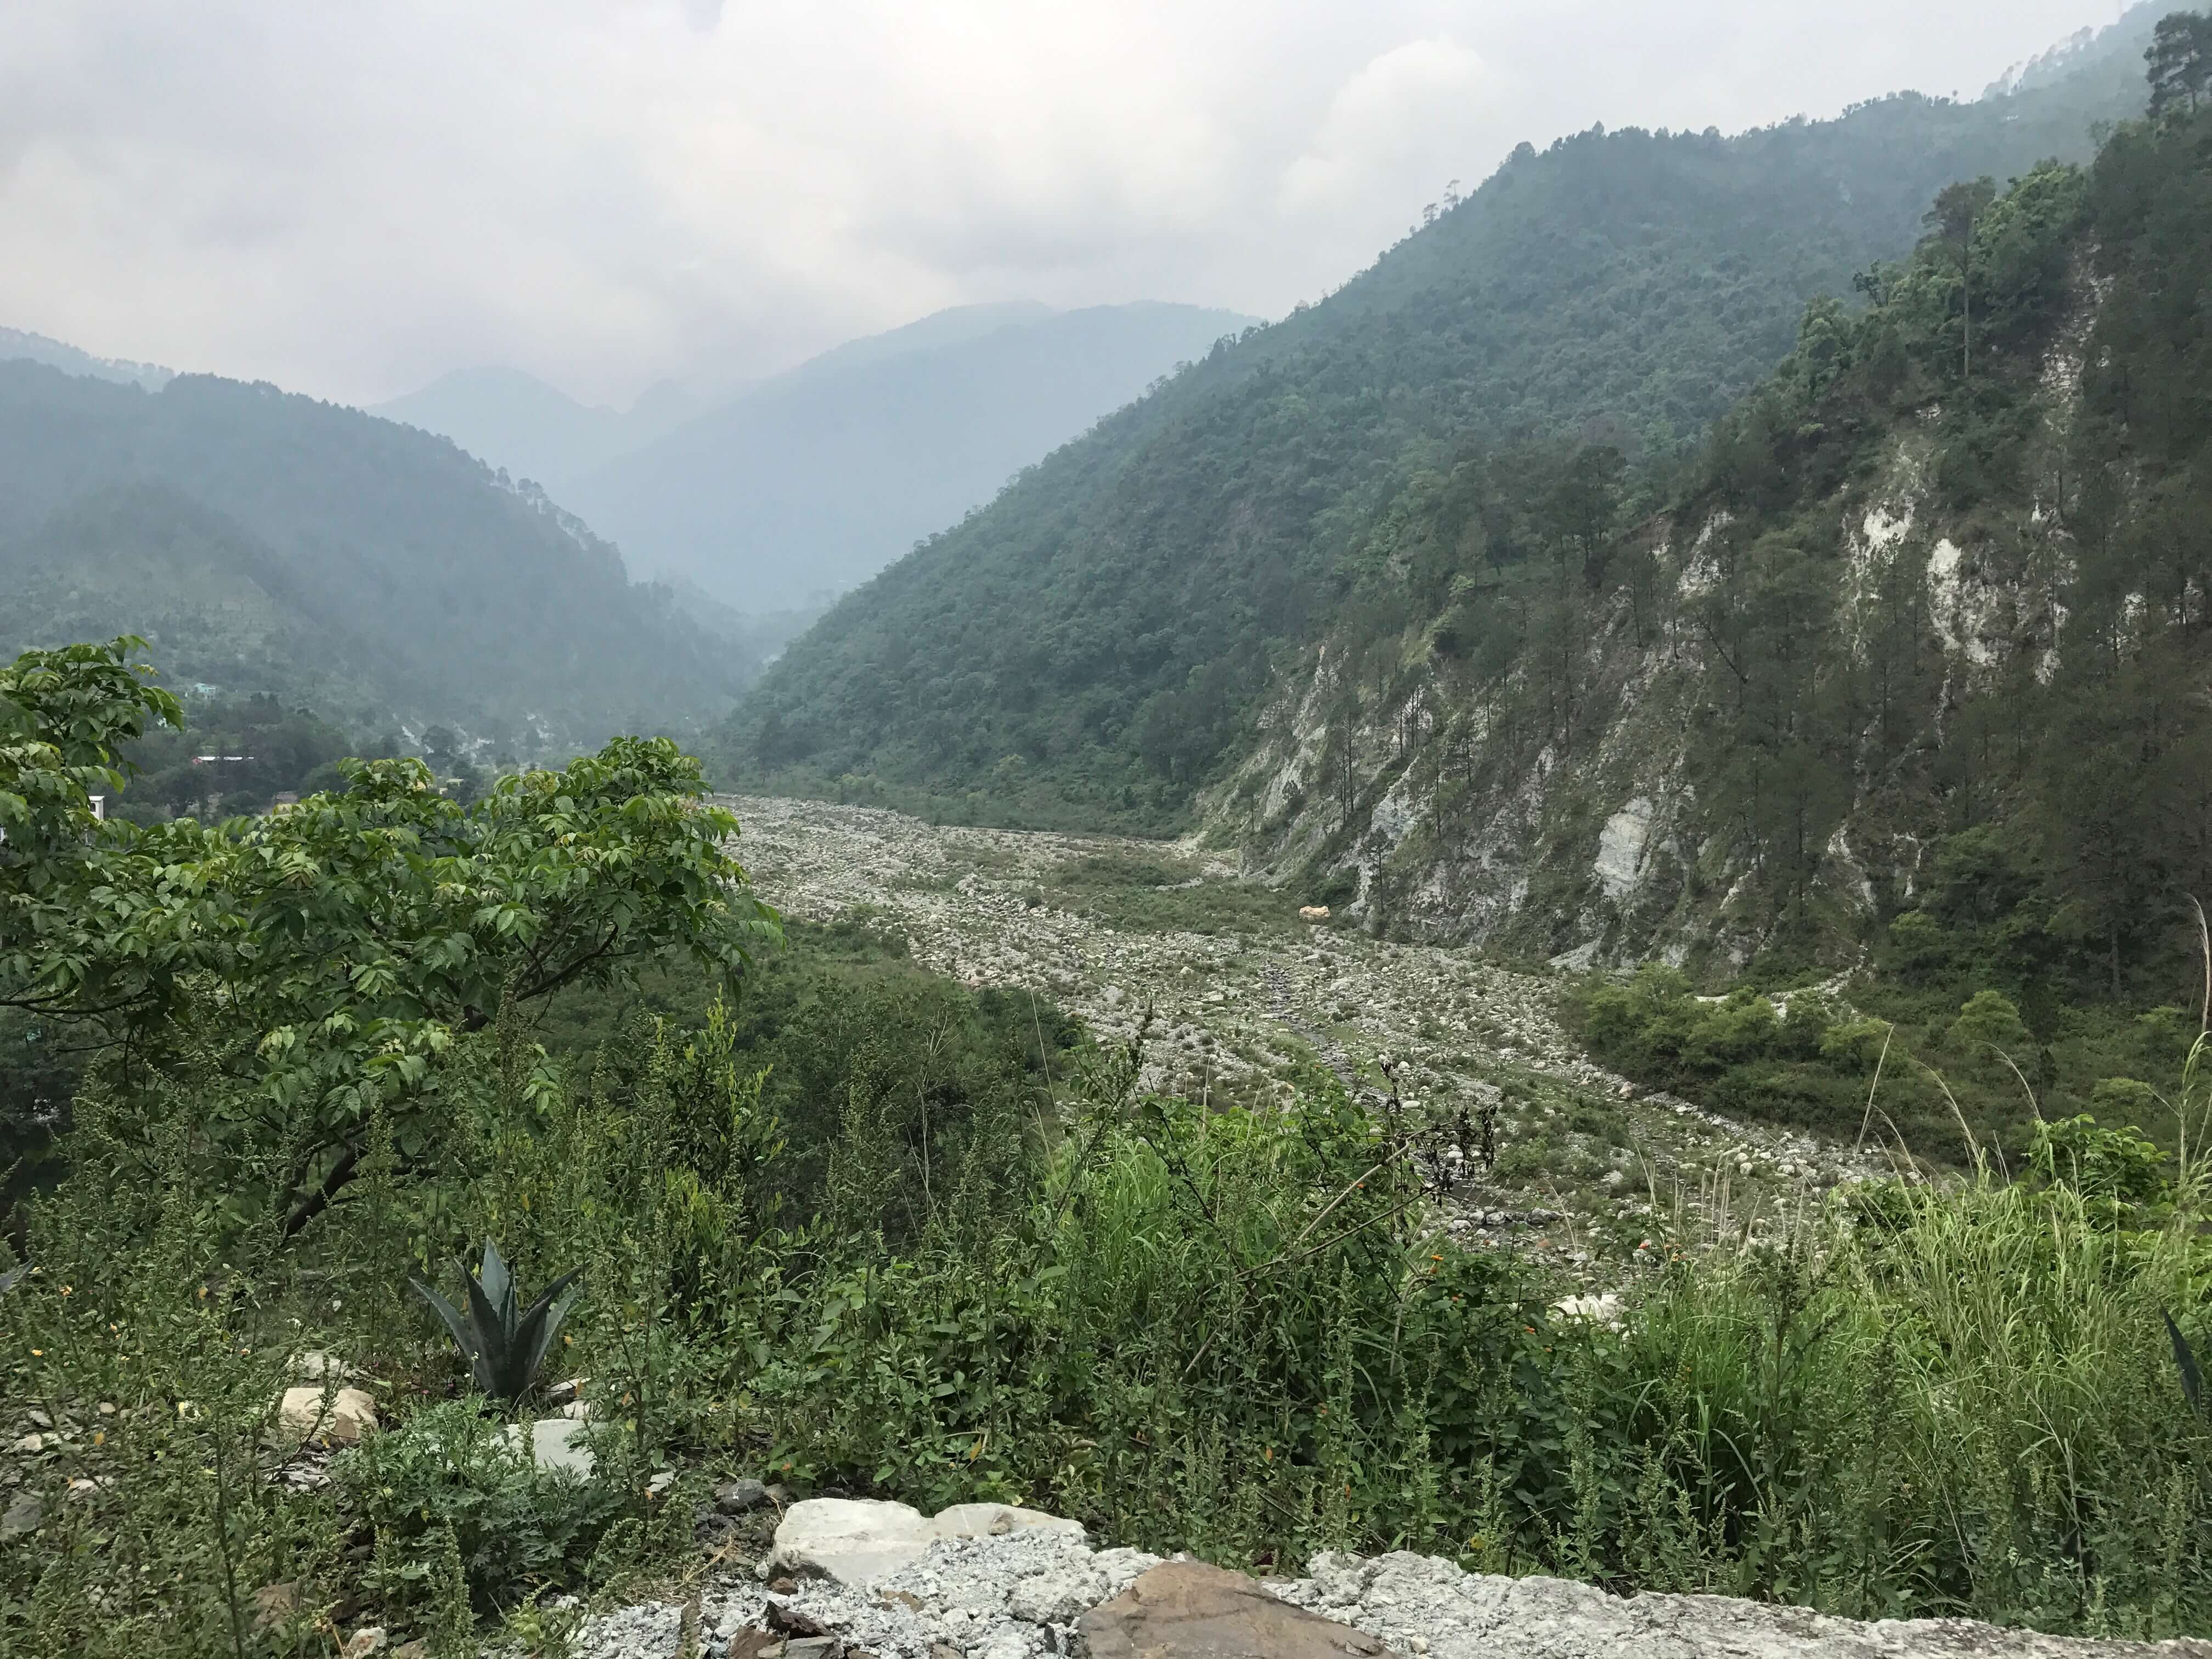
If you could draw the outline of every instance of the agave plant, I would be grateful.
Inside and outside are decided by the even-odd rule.
[[[465,1316],[431,1287],[410,1278],[410,1285],[432,1306],[471,1364],[476,1386],[483,1394],[516,1405],[526,1396],[574,1298],[562,1295],[580,1274],[580,1268],[562,1275],[527,1309],[517,1313],[517,1289],[511,1272],[494,1242],[486,1239],[480,1273],[473,1277],[459,1260],[453,1262],[466,1288],[469,1314]]]
[[[2206,1410],[2206,1400],[2202,1373],[2196,1355],[2169,1312],[2163,1315],[2185,1397],[2191,1408],[2201,1411]]]

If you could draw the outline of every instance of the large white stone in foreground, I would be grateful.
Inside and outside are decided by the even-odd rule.
[[[954,1505],[929,1518],[907,1504],[881,1500],[817,1498],[801,1501],[787,1510],[775,1533],[771,1568],[796,1575],[825,1577],[849,1585],[867,1585],[918,1559],[933,1541],[948,1538],[998,1536],[1032,1529],[1051,1530],[1083,1542],[1086,1535],[1079,1522],[1015,1505],[981,1504]]]

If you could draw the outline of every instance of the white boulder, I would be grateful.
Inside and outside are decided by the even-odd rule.
[[[817,1498],[801,1501],[787,1510],[776,1530],[769,1568],[800,1576],[826,1577],[848,1585],[868,1585],[921,1559],[930,1544],[942,1539],[1001,1536],[1034,1529],[1054,1531],[1081,1544],[1086,1534],[1079,1522],[1015,1505],[971,1504],[951,1506],[932,1518],[907,1505],[882,1500]]]
[[[531,1425],[532,1433],[528,1453],[532,1462],[541,1467],[572,1473],[582,1479],[590,1479],[596,1467],[593,1454],[581,1441],[588,1425],[584,1420],[565,1417],[539,1419]],[[501,1433],[509,1446],[520,1446],[521,1424],[509,1425]]]

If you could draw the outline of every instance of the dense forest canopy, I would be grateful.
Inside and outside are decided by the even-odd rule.
[[[1412,477],[1474,442],[1601,436],[1649,465],[1674,457],[1786,354],[1806,301],[1911,246],[1928,200],[1954,179],[2022,173],[2044,156],[2086,156],[2090,125],[2141,106],[2141,66],[2124,50],[2048,86],[1972,105],[1905,95],[1742,136],[1593,131],[1513,158],[1325,301],[1220,350],[1019,478],[989,508],[934,539],[844,602],[777,664],[725,729],[724,772],[752,786],[852,793],[1007,822],[1182,823],[1195,787],[1242,736],[1280,649],[1325,623],[1340,558]]]

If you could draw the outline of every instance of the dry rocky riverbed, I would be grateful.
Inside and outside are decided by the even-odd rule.
[[[1189,844],[939,826],[885,811],[787,799],[729,798],[744,827],[738,851],[761,893],[789,915],[824,924],[853,915],[906,939],[917,962],[974,986],[1033,990],[1076,1015],[1103,1043],[1141,1040],[1143,1085],[1201,1098],[1291,1102],[1300,1068],[1326,1065],[1379,1108],[1395,1097],[1407,1124],[1432,1129],[1451,1182],[1443,1210],[1453,1231],[1484,1247],[1534,1250],[1590,1283],[1618,1281],[1619,1266],[1672,1228],[1771,1227],[1841,1181],[1887,1170],[1886,1163],[1792,1129],[1732,1121],[1664,1095],[1645,1095],[1590,1061],[1559,1021],[1563,974],[1505,968],[1462,950],[1377,940],[1342,925],[1301,923],[1300,895],[1239,880],[1234,867]],[[1496,1115],[1497,1167],[1486,1172],[1471,1133],[1486,1105]]]

